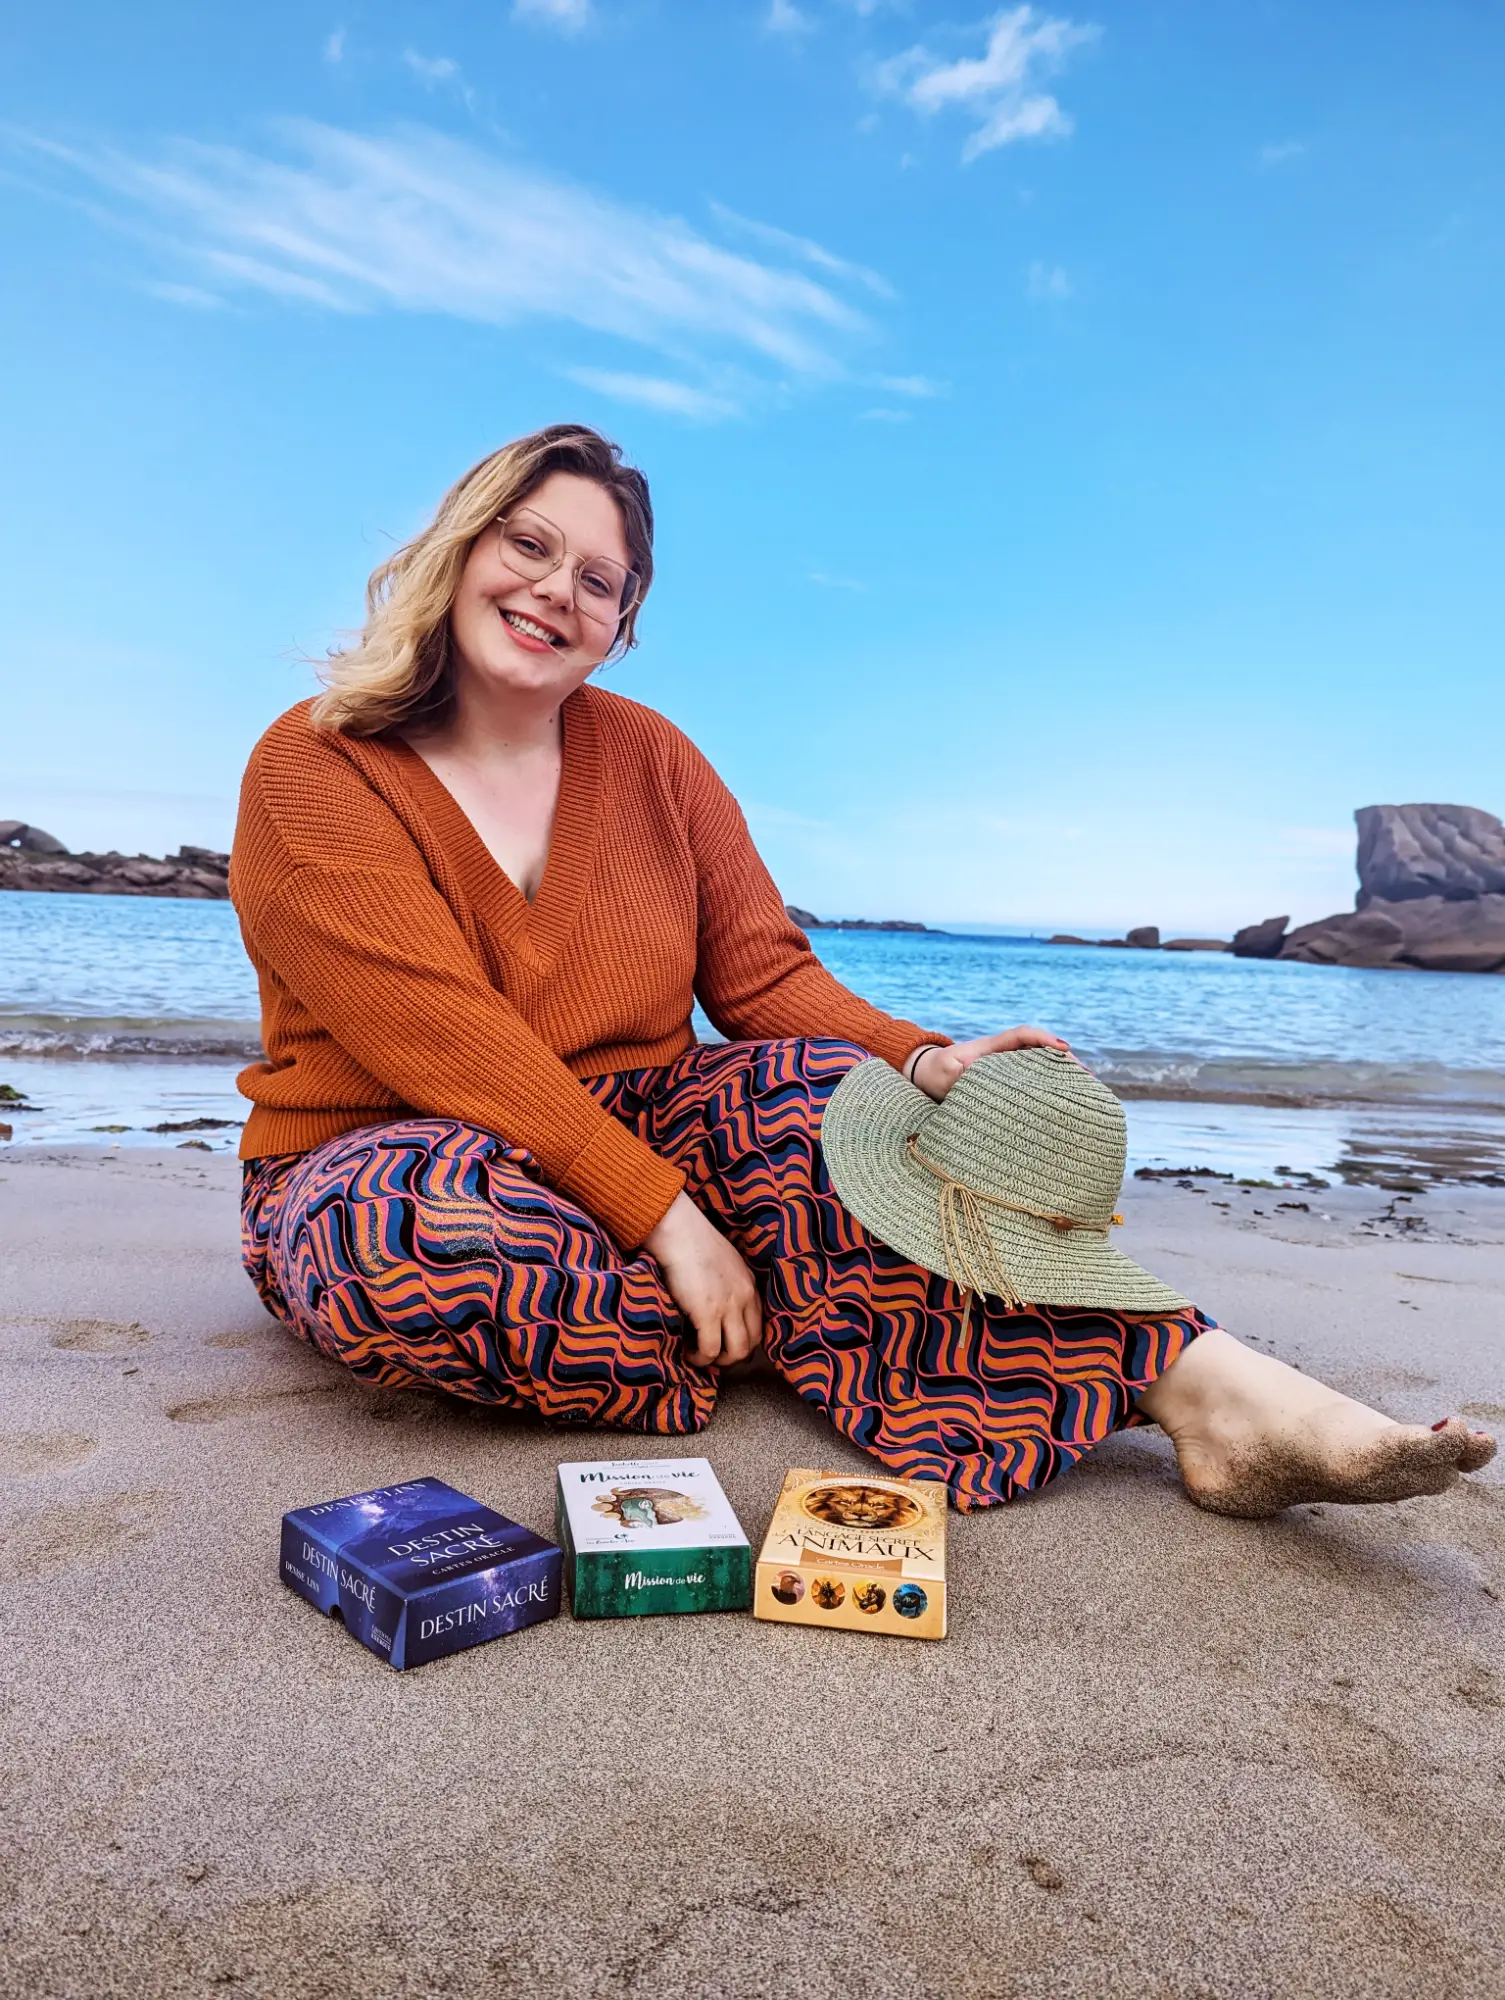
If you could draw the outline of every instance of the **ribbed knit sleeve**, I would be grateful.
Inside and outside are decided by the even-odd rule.
[[[897,1066],[921,1042],[947,1043],[948,1038],[882,1012],[841,984],[815,956],[803,931],[788,919],[778,890],[757,851],[738,804],[707,761],[683,739],[685,802],[698,874],[699,934],[696,991],[707,1014],[721,1032],[732,1039],[830,1038],[850,1041]]]

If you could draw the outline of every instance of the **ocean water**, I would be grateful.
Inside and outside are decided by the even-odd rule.
[[[816,932],[813,947],[841,980],[879,1006],[960,1038],[1027,1021],[1059,1032],[1127,1100],[1136,1162],[1222,1165],[1268,1177],[1281,1165],[1312,1172],[1404,1171],[1499,1171],[1505,1159],[1505,978],[1316,967],[1206,955],[1116,951],[990,936]],[[150,899],[39,895],[0,893],[0,1077],[41,1109],[6,1113],[19,1143],[95,1137],[105,1143],[164,1142],[150,1127],[244,1116],[233,1072],[259,1052],[256,985],[229,905]],[[196,1135],[212,1147],[234,1142],[229,1124]]]

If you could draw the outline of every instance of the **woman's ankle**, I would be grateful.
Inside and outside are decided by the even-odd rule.
[[[1211,1328],[1186,1347],[1169,1369],[1137,1397],[1137,1410],[1173,1438],[1178,1430],[1199,1422],[1242,1391],[1247,1362],[1258,1363],[1262,1358],[1221,1328]]]

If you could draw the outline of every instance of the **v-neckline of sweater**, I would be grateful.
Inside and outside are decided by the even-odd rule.
[[[537,893],[531,902],[491,853],[462,806],[422,757],[400,739],[393,744],[404,765],[409,787],[457,875],[465,895],[484,924],[514,947],[524,943],[537,962],[554,959],[568,938],[579,913],[594,862],[601,787],[601,748],[590,692],[582,686],[561,705],[561,768],[559,792],[544,870]]]

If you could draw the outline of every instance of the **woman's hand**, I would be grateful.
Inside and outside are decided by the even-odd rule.
[[[1006,1031],[943,1047],[927,1044],[903,1066],[914,1083],[936,1102],[942,1101],[965,1069],[981,1056],[1033,1047],[1045,1047],[1069,1051],[1069,1044],[1063,1039],[1045,1030],[1030,1026],[1018,1026]]]
[[[762,1342],[762,1309],[752,1272],[737,1251],[682,1190],[656,1228],[644,1240],[644,1247],[656,1259],[671,1295],[698,1335],[694,1358],[703,1366],[722,1366],[746,1359]]]

